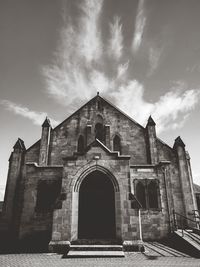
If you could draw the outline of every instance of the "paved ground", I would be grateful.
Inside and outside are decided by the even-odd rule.
[[[169,266],[173,267],[174,266],[200,267],[200,259],[196,259],[194,258],[181,256],[177,257],[171,256],[167,257],[161,256],[155,256],[147,255],[139,253],[135,253],[126,253],[125,258],[100,258],[66,259],[62,259],[62,255],[48,253],[38,254],[12,254],[0,255],[0,266],[3,267],[64,267],[68,267],[66,266],[75,267],[96,267],[100,266],[101,267],[109,266],[118,267],[132,266],[132,267],[136,266],[140,266],[144,267],[149,266],[163,266],[161,267]]]

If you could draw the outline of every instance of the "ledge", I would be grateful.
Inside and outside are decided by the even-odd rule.
[[[39,163],[33,162],[27,162],[26,165],[29,166],[33,166],[37,168],[63,168],[63,165],[50,165],[42,166],[37,164]]]
[[[166,165],[171,163],[171,161],[163,160],[161,161],[157,164],[142,164],[130,165],[130,168],[154,168],[158,167],[162,165]]]

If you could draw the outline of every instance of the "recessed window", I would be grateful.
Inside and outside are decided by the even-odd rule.
[[[146,208],[146,196],[145,187],[143,183],[142,182],[138,182],[136,186],[136,197],[140,204],[141,204],[142,208]]]
[[[158,180],[154,179],[143,179],[139,180],[135,180],[134,182],[135,190],[135,194],[137,199],[140,203],[143,209],[158,209],[160,205],[159,196],[159,184]]]
[[[102,108],[101,102],[99,100],[97,103],[97,109],[100,111]]]
[[[95,138],[96,138],[102,142],[104,141],[104,131],[103,124],[101,123],[97,123],[95,126]]]
[[[78,139],[77,152],[82,153],[84,152],[84,139],[83,135],[80,135]]]
[[[113,151],[119,151],[120,155],[121,153],[121,141],[119,136],[117,135],[116,134],[113,140]]]
[[[147,190],[148,200],[149,208],[158,208],[158,194],[157,190],[158,188],[156,181],[151,181],[147,186]]]
[[[49,212],[53,211],[55,202],[60,193],[61,183],[58,181],[53,181],[45,180],[43,181],[39,181],[37,189],[37,195],[36,208],[36,212]]]

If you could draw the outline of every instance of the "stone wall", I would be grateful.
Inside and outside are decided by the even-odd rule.
[[[51,230],[52,222],[52,212],[43,214],[36,211],[37,190],[38,182],[42,180],[56,180],[58,181],[62,179],[62,167],[39,167],[34,164],[28,164],[26,170],[26,176],[24,192],[24,199],[21,218],[20,225],[20,239],[34,232],[41,231]]]
[[[85,106],[80,110],[73,115],[52,131],[50,146],[50,164],[54,165],[62,163],[62,157],[72,155],[77,149],[77,144],[79,135],[82,134],[85,138],[85,144],[86,142],[86,127],[88,123],[92,126],[91,128],[92,142],[95,138],[95,123],[97,119],[98,115],[102,116],[104,125],[110,125],[110,138],[111,142],[110,146],[113,150],[112,140],[117,133],[121,139],[121,145],[122,155],[131,155],[131,162],[135,164],[139,163],[143,164],[147,163],[146,143],[145,138],[145,130],[143,127],[127,118],[117,110],[105,102],[102,101],[102,107],[101,111],[97,110],[97,106],[96,101],[92,101],[91,103]]]
[[[7,197],[11,204],[13,203],[12,192],[17,192],[17,202],[18,222],[20,226],[20,239],[34,232],[47,231],[52,231],[52,242],[59,242],[71,241],[78,238],[78,210],[79,186],[86,175],[94,170],[99,170],[106,174],[113,184],[115,191],[116,237],[123,240],[136,240],[140,237],[138,210],[132,207],[130,193],[135,194],[133,183],[135,179],[159,179],[160,203],[159,209],[141,209],[143,236],[145,240],[159,239],[166,236],[170,230],[173,210],[188,215],[187,200],[191,209],[193,204],[191,194],[187,161],[182,146],[181,151],[175,147],[171,148],[156,137],[155,125],[151,118],[148,122],[147,127],[144,128],[122,113],[108,102],[97,96],[54,129],[48,131],[48,142],[40,140],[23,153],[23,159],[11,156],[8,184],[11,188]],[[55,208],[54,213],[38,214],[36,210],[37,192],[37,185],[40,180],[54,180],[62,182],[62,186],[59,201],[59,207]],[[105,128],[105,139],[102,143],[95,140],[95,123],[102,120]],[[113,140],[116,134],[121,138],[121,155],[113,150]],[[84,136],[85,146],[85,153],[77,153],[77,145],[80,134]],[[38,166],[41,147],[45,152],[49,160],[45,160],[44,166]],[[19,188],[15,187],[18,182]]]

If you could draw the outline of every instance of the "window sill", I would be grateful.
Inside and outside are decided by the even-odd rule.
[[[156,208],[146,209],[142,208],[141,211],[142,212],[148,212],[153,213],[156,212],[154,213],[162,212],[162,209],[160,208]]]

